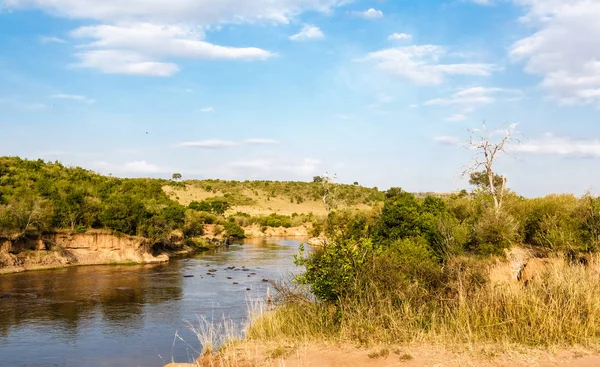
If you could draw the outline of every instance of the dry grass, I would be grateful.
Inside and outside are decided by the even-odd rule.
[[[364,302],[359,299],[344,300],[340,308],[303,300],[284,303],[273,312],[264,312],[256,317],[248,329],[247,337],[252,340],[329,341],[358,343],[364,345],[423,342],[438,343],[483,344],[487,343],[514,344],[538,347],[579,345],[593,347],[600,345],[600,278],[593,269],[580,265],[572,266],[557,258],[553,260],[539,277],[533,279],[525,286],[518,282],[504,283],[489,282],[479,289],[471,291],[467,297],[458,293],[456,297],[424,304],[411,303],[409,298],[400,307],[382,299],[377,302]]]
[[[250,302],[250,320],[244,331],[244,339],[240,339],[241,331],[232,329],[218,329],[205,322],[203,327],[197,329],[198,337],[207,348],[200,360],[202,366],[236,367],[263,366],[329,366],[333,365],[382,367],[400,365],[407,366],[438,365],[451,366],[591,366],[600,364],[600,359],[597,355],[600,347],[600,278],[594,266],[570,265],[560,258],[548,260],[548,267],[526,286],[517,281],[507,282],[491,281],[466,296],[459,294],[454,298],[426,305],[407,302],[401,307],[394,307],[384,299],[375,304],[346,300],[341,311],[334,306],[318,303],[289,292],[278,306],[258,300]]]
[[[281,196],[270,197],[268,193],[263,190],[257,189],[255,190],[242,190],[241,194],[253,200],[254,204],[250,205],[240,205],[234,206],[228,210],[226,214],[229,215],[239,212],[247,213],[253,216],[258,215],[267,215],[273,213],[284,215],[301,214],[307,214],[311,213],[322,216],[326,216],[328,212],[325,206],[321,200],[306,199],[303,203],[292,202],[289,197]],[[223,197],[226,192],[217,191],[215,192],[206,190],[201,186],[190,184],[185,189],[180,187],[164,186],[163,189],[171,199],[178,201],[181,204],[187,206],[193,201],[201,201],[206,199]],[[365,211],[370,210],[371,206],[360,204],[347,207],[351,209]]]

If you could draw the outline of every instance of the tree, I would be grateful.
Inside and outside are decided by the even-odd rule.
[[[174,180],[180,180],[182,178],[182,174],[180,173],[173,173],[172,178]]]
[[[322,200],[328,212],[329,211],[338,207],[339,203],[337,199],[336,181],[337,177],[336,175],[331,176],[327,173],[321,177],[321,182],[323,189],[323,196]]]
[[[500,212],[506,187],[506,176],[500,176],[501,183],[497,181],[498,175],[494,173],[493,166],[495,159],[502,153],[506,153],[506,147],[514,140],[515,128],[515,124],[510,125],[506,130],[499,130],[489,131],[484,122],[482,128],[478,129],[468,130],[471,134],[468,144],[468,148],[478,152],[473,158],[473,164],[463,172],[463,176],[469,174],[477,173],[482,168],[484,173],[475,175],[476,182],[481,182],[481,178],[487,179],[489,190],[494,202],[494,208],[497,214]],[[499,136],[502,138],[494,140],[495,136]]]
[[[314,176],[313,179],[313,183],[322,183],[323,181],[323,177],[319,176]]]
[[[469,184],[482,189],[488,193],[491,193],[490,188],[490,182],[486,171],[479,171],[475,172],[471,172],[469,178]],[[495,188],[498,191],[502,189],[503,180],[502,176],[495,174],[493,180]]]
[[[354,185],[357,186],[359,185],[359,182],[354,182]]]

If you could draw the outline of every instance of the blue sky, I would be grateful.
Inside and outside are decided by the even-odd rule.
[[[600,119],[600,26],[600,1],[581,0],[178,0],[0,0],[0,154],[54,160],[119,176],[136,177],[167,177],[179,171],[187,178],[310,180],[314,174],[335,173],[340,181],[384,188],[399,186],[411,191],[447,191],[468,187],[460,175],[475,153],[461,146],[469,137],[467,129],[479,127],[484,119],[492,130],[515,124],[520,143],[509,147],[510,155],[499,159],[496,170],[507,175],[511,189],[530,197],[559,191],[581,194],[600,185]]]

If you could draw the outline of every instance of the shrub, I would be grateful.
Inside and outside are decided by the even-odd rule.
[[[229,222],[224,223],[225,235],[228,236],[232,236],[239,239],[245,238],[245,233],[243,229],[236,223],[231,221],[227,221]]]
[[[190,237],[195,237],[200,236],[204,234],[203,227],[204,227],[205,219],[202,213],[197,212],[193,210],[187,210],[185,213],[185,224],[183,228],[183,232],[185,236]]]
[[[476,224],[474,230],[474,235],[472,243],[470,244],[471,250],[477,253],[487,255],[502,255],[504,249],[510,248],[512,244],[519,241],[519,222],[511,215],[503,211],[496,211],[493,207],[485,211]]]

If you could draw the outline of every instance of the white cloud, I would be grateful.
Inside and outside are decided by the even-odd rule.
[[[394,99],[394,98],[384,93],[379,93],[377,96],[377,101],[374,103],[367,106],[367,108],[372,109],[379,109],[385,105],[395,100]]]
[[[494,4],[493,0],[469,0],[469,1],[479,5],[492,5]]]
[[[110,50],[94,50],[76,54],[81,62],[71,65],[75,67],[90,68],[98,69],[106,74],[118,74],[141,75],[163,77],[167,77],[172,75],[179,71],[179,67],[175,63],[149,61],[142,55],[126,51]]]
[[[235,142],[215,139],[206,140],[193,142],[184,142],[177,145],[181,147],[186,147],[206,149],[221,149],[235,146],[239,145]]]
[[[574,139],[566,137],[556,137],[551,134],[546,134],[542,139],[535,139],[509,146],[510,151],[526,154],[549,155],[553,155],[566,157],[585,158],[600,158],[600,139]]]
[[[441,63],[440,59],[446,55],[446,51],[443,47],[435,45],[414,45],[412,46],[385,49],[370,53],[360,61],[374,61],[378,68],[394,76],[412,81],[413,83],[421,85],[434,85],[442,83],[448,75],[458,75],[489,76],[494,70],[498,69],[495,65],[482,63],[467,63],[449,64]]]
[[[273,169],[273,164],[271,161],[258,159],[256,160],[245,160],[232,162],[228,165],[235,168],[249,169],[265,171],[269,171]]]
[[[105,73],[159,76],[171,76],[180,69],[175,63],[162,61],[171,58],[265,60],[275,55],[259,48],[250,47],[242,48],[219,46],[203,41],[204,34],[201,30],[177,25],[162,25],[147,23],[128,23],[130,24],[87,26],[79,28],[70,33],[75,39],[90,40],[90,42],[79,46],[80,51],[76,55],[81,61],[73,66],[98,69]]]
[[[439,144],[444,145],[457,145],[461,142],[460,141],[457,137],[453,136],[436,136],[438,137],[434,137],[434,141]]]
[[[448,121],[457,122],[466,120],[468,117],[467,115],[460,113],[459,113],[451,116],[446,119]]]
[[[409,41],[413,39],[413,36],[409,34],[405,33],[392,33],[388,38],[388,40],[397,41]]]
[[[372,19],[370,20],[382,18],[384,15],[382,11],[374,9],[375,8],[370,8],[370,9],[363,11],[354,11],[353,14],[357,16],[361,17],[365,19]]]
[[[40,110],[45,109],[48,107],[44,104],[40,103],[36,103],[32,104],[27,104],[23,106],[25,108],[31,110]]]
[[[229,163],[230,167],[246,171],[249,170],[254,171],[258,170],[264,173],[287,173],[302,177],[315,173],[321,164],[320,160],[312,158],[305,158],[299,161],[287,159],[287,160],[260,159],[246,160],[242,160]]]
[[[600,28],[597,23],[600,18],[600,2],[589,0],[512,0],[525,8],[525,14],[522,20],[526,25],[534,27],[535,33],[518,41],[512,46],[511,55],[514,59],[525,61],[525,70],[529,73],[541,76],[542,80],[541,85],[551,97],[565,104],[583,104],[592,103],[600,105]]]
[[[63,39],[53,36],[43,36],[45,37],[40,37],[40,42],[45,43],[43,44],[52,43],[67,43],[67,41]]]
[[[150,174],[163,173],[168,171],[158,166],[150,163],[144,160],[136,161],[118,164],[115,164],[104,161],[93,161],[88,164],[93,169],[106,174],[111,173],[115,173],[129,175]]]
[[[92,104],[95,103],[95,100],[82,95],[62,94],[54,94],[56,95],[51,95],[50,98],[55,99],[64,99],[71,100],[88,104]]]
[[[204,107],[206,108],[201,108],[200,111],[203,112],[207,113],[209,112],[213,112],[216,110],[212,107]]]
[[[348,114],[336,114],[335,117],[339,119],[346,120],[350,120],[354,119],[354,115]]]
[[[507,97],[510,101],[522,95],[520,91],[498,88],[476,87],[470,87],[472,88],[463,89],[446,98],[437,98],[425,102],[424,105],[435,105],[439,106],[460,105],[476,105],[489,104],[494,102],[501,98]]]
[[[151,20],[158,23],[192,23],[204,26],[225,23],[270,23],[287,24],[295,17],[307,11],[316,11],[326,13],[337,7],[346,4],[347,0],[224,0],[149,0],[143,1],[101,0],[5,0],[6,6],[13,9],[39,8],[50,13],[76,19],[92,19],[104,22],[135,22]]]
[[[290,40],[297,41],[315,40],[322,39],[325,37],[323,33],[320,28],[312,25],[305,25],[300,32],[289,37]]]
[[[246,144],[257,145],[271,145],[278,144],[280,143],[276,140],[267,138],[249,138],[251,139],[247,139],[244,141]]]
[[[158,173],[163,171],[157,166],[144,161],[134,161],[126,163],[123,167],[124,171],[135,173]]]

